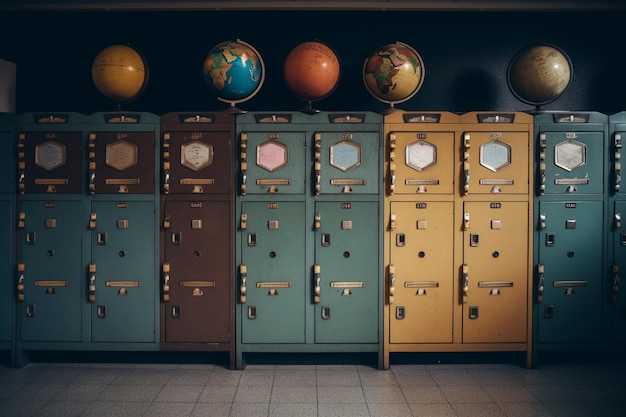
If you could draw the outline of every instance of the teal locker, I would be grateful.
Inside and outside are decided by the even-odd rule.
[[[537,333],[539,343],[576,342],[595,342],[600,339],[602,326],[602,302],[603,216],[603,205],[602,201],[564,202],[543,202],[539,203],[539,213],[545,225],[538,234],[538,264],[541,271],[542,299],[536,312],[538,316]]]
[[[308,272],[304,261],[305,247],[305,208],[302,202],[247,202],[242,203],[241,212],[247,219],[242,231],[241,248],[241,262],[239,266],[239,287],[245,298],[240,298],[240,315],[243,343],[305,343],[305,310],[307,302],[305,295]]]
[[[23,213],[23,226],[20,230],[20,264],[23,270],[19,272],[18,282],[23,286],[23,300],[19,304],[21,340],[25,342],[80,342],[82,338],[82,307],[84,300],[84,280],[85,272],[80,261],[82,253],[81,242],[81,201],[60,199],[24,201],[20,202],[20,213]]]
[[[316,202],[315,211],[319,224],[315,234],[315,264],[319,271],[314,288],[319,288],[319,296],[315,305],[315,343],[376,343],[378,336],[378,310],[372,307],[377,305],[379,296],[378,286],[379,268],[377,244],[379,237],[379,224],[371,219],[378,219],[378,203],[369,201],[345,202]],[[314,290],[314,297],[318,294]]]
[[[118,201],[92,201],[92,211],[97,217],[97,226],[92,230],[91,243],[91,273],[88,285],[96,287],[90,290],[90,295],[96,295],[91,301],[91,338],[93,342],[155,342],[155,322],[154,315],[156,300],[154,296],[155,290],[155,255],[152,242],[155,232],[155,211],[153,202],[122,200]]]

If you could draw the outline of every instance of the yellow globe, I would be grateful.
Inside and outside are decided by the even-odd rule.
[[[568,56],[558,48],[548,45],[537,45],[521,51],[514,57],[509,66],[508,75],[508,81],[510,89],[517,98],[524,102],[537,105],[549,103],[559,97],[569,85],[572,75],[572,67]]]
[[[96,87],[102,95],[114,101],[121,103],[131,101],[140,95],[143,91],[147,83],[148,75],[148,70],[146,62],[141,54],[135,49],[126,45],[112,45],[99,52],[92,64],[92,78]]]

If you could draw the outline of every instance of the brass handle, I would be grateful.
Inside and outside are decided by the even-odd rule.
[[[240,267],[240,277],[241,281],[240,288],[240,302],[244,305],[247,301],[247,286],[246,282],[247,278],[247,267],[245,264],[241,264]]]
[[[314,303],[319,304],[321,300],[320,298],[321,292],[321,268],[319,264],[315,264],[314,267],[314,300],[313,298]]]

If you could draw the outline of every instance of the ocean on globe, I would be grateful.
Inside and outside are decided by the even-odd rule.
[[[126,103],[138,97],[144,90],[148,81],[148,68],[146,60],[138,50],[130,46],[121,44],[108,46],[99,52],[92,63],[92,79],[99,92],[108,99],[121,103]]]
[[[328,96],[338,85],[341,73],[341,65],[338,56],[329,46],[322,42],[315,40],[300,43],[291,50],[284,61],[284,78],[289,88],[296,97],[309,102],[320,100]]]
[[[394,105],[408,100],[414,96],[422,86],[425,74],[424,62],[418,52],[406,43],[397,42],[385,45],[377,49],[365,60],[362,73],[365,86],[371,95],[382,102]]]
[[[218,44],[209,51],[203,63],[203,75],[206,83],[219,100],[230,103],[232,106],[250,99],[261,89],[265,76],[264,61],[256,49],[244,41],[238,39],[234,41],[226,41]]]
[[[535,45],[519,51],[508,66],[507,81],[510,89],[519,100],[530,104],[539,105],[551,102],[558,98],[568,86],[572,77],[572,64],[567,54],[555,46],[547,45]]]

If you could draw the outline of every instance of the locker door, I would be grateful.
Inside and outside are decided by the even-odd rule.
[[[303,202],[242,202],[242,214],[248,217],[242,224],[241,263],[239,267],[239,287],[245,287],[246,302],[240,304],[241,312],[242,343],[305,343],[305,312],[307,277],[311,275],[305,266],[305,207]]]
[[[503,193],[528,194],[528,158],[529,136],[528,132],[476,132],[470,131],[464,133],[463,139],[465,166],[462,181],[466,193],[473,194],[492,194]]]
[[[390,151],[393,155],[389,175],[395,175],[393,187],[393,192],[397,194],[414,194],[418,193],[439,194],[452,194],[454,190],[454,154],[454,132],[391,132],[389,136],[390,146]]]
[[[195,194],[208,194],[229,193],[232,179],[231,166],[232,157],[230,141],[231,132],[165,132],[164,137],[164,144],[168,145],[166,150],[169,154],[170,167],[168,172],[168,176],[165,180],[168,185],[168,191],[172,194],[182,193]]]
[[[453,265],[454,237],[453,233],[454,215],[453,202],[390,202],[390,213],[396,218],[394,228],[389,235],[390,261],[388,280],[393,280],[394,293],[393,301],[390,305],[390,343],[452,343],[453,307],[453,280],[455,276]]]
[[[91,240],[92,262],[95,266],[95,300],[92,304],[91,318],[92,328],[92,342],[155,342],[155,283],[154,222],[155,211],[153,202],[127,201],[123,202],[103,201],[92,201],[92,211],[97,217],[96,229],[92,230]]]
[[[0,300],[0,341],[7,341],[11,340],[11,330],[13,314],[14,298],[13,283],[15,282],[13,278],[15,274],[14,265],[14,259],[11,258],[12,251],[11,247],[13,243],[10,239],[6,238],[0,241],[0,293],[2,297]],[[5,237],[13,236],[11,231],[14,226],[11,215],[13,201],[0,195],[0,234]]]
[[[470,343],[526,342],[527,330],[528,258],[528,202],[464,202],[463,264],[461,274],[461,288],[463,299],[463,343]]]
[[[305,147],[306,141],[304,133],[300,132],[242,132],[240,136],[241,158],[241,189],[248,194],[302,194],[305,190],[305,174],[306,170]]]
[[[90,189],[92,193],[101,194],[154,194],[155,180],[154,170],[155,150],[155,132],[117,132],[93,132],[89,134],[89,145],[91,151],[95,150],[90,166]]]
[[[538,343],[560,342],[589,342],[599,340],[601,329],[598,325],[601,321],[601,289],[604,273],[602,264],[603,220],[603,203],[599,201],[591,201],[571,203],[541,201],[539,205],[539,213],[535,213],[544,219],[546,227],[539,231],[538,264],[543,267],[543,300],[538,306]]]
[[[613,260],[612,267],[611,288],[613,300],[612,305],[613,327],[613,340],[621,343],[626,342],[626,283],[624,277],[626,277],[626,224],[622,216],[626,216],[626,201],[616,201],[614,211],[613,248]],[[617,221],[615,215],[620,213],[621,221]]]
[[[83,279],[86,275],[81,258],[81,203],[77,201],[22,201],[20,209],[25,215],[25,226],[20,232],[20,261],[24,263],[24,300],[20,304],[21,326],[21,341],[81,341],[81,327],[82,307],[85,297],[83,290]]]
[[[23,193],[29,194],[36,193],[46,193],[50,194],[63,193],[77,194],[82,192],[82,165],[83,157],[82,132],[27,132],[19,134],[19,142],[24,154],[23,162],[24,170]]]
[[[166,305],[165,324],[165,342],[229,342],[229,335],[230,263],[230,229],[229,202],[176,202],[166,201],[164,216],[169,225],[165,232],[165,261],[169,266],[169,301]]]
[[[378,315],[379,241],[378,202],[317,202],[315,206],[316,217],[321,223],[315,234],[315,262],[319,269],[319,294],[319,302],[315,306],[315,343],[376,343],[378,333]]]
[[[603,162],[605,154],[603,132],[539,132],[539,146],[545,150],[545,172],[540,169],[538,180],[543,182],[546,194],[604,194],[603,177]]]
[[[319,150],[320,159],[318,162],[320,166],[319,174],[314,180],[319,183],[321,194],[353,193],[358,194],[378,194],[379,177],[379,132],[316,132],[314,136],[315,148]]]

